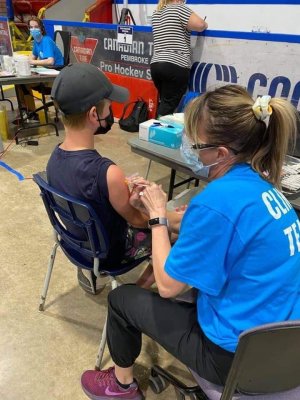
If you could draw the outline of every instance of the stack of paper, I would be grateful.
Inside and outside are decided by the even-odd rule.
[[[39,74],[44,75],[49,75],[54,76],[58,75],[60,71],[54,69],[50,69],[42,67],[37,67],[32,70],[32,71]]]

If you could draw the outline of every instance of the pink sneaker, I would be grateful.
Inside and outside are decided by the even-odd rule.
[[[114,369],[114,367],[108,368],[110,369],[99,371],[91,370],[85,371],[82,375],[81,379],[81,383],[83,390],[88,397],[93,400],[101,400],[110,399],[115,400],[119,399],[138,400],[143,400],[144,398],[142,393],[140,390],[135,380],[128,389],[124,389],[117,384]]]

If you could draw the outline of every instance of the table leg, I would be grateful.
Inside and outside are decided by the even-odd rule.
[[[168,195],[168,201],[172,199],[173,195],[174,188],[176,188],[183,185],[188,183],[192,181],[195,181],[194,185],[195,187],[199,186],[199,179],[196,179],[192,177],[189,177],[177,183],[175,183],[176,174],[176,170],[175,169],[171,169],[171,173],[170,177]]]
[[[169,184],[168,199],[168,201],[172,199],[174,187],[176,175],[176,171],[175,169],[171,169],[171,172]]]
[[[17,132],[15,136],[15,140],[16,144],[19,144],[18,137],[18,135],[21,130],[26,128],[25,126],[25,122],[23,116],[22,109],[22,105],[20,96],[20,92],[18,91],[23,90],[18,86],[20,85],[15,85],[15,89],[17,101],[18,109],[20,117],[21,123],[21,128],[18,128]]]

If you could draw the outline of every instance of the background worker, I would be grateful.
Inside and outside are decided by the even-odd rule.
[[[158,91],[160,101],[157,112],[158,116],[170,114],[175,111],[188,86],[189,76],[191,64],[191,47],[190,38],[192,30],[200,32],[208,28],[207,23],[193,11],[185,5],[185,2],[181,0],[160,0],[157,7],[152,16],[152,26],[154,45],[154,52],[150,66],[152,79]]]
[[[45,28],[41,20],[34,16],[28,20],[28,24],[30,35],[34,38],[32,53],[29,57],[31,66],[64,66],[64,59],[60,50],[50,36],[47,36]],[[35,107],[35,103],[32,89],[39,91],[40,84],[32,84],[28,85],[20,85],[16,86],[16,90],[18,90],[22,107],[23,117],[26,121],[27,118],[35,120],[38,120],[38,116],[34,113]],[[51,87],[51,84],[45,83],[42,87]]]
[[[64,66],[64,61],[63,56],[60,50],[50,36],[46,36],[46,31],[42,22],[39,18],[35,17],[31,17],[28,22],[29,31],[34,40],[32,52],[30,59],[30,64],[37,66]]]

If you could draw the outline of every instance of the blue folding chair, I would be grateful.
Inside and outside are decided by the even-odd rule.
[[[199,77],[199,72],[201,76],[201,73],[202,69],[198,67],[201,67],[203,63],[195,62],[194,62],[191,68],[189,78],[189,82],[187,92],[183,95],[177,108],[177,112],[183,112],[185,108],[190,101],[196,97],[200,96],[205,91],[205,87],[201,87]]]
[[[185,112],[184,111],[184,110],[188,103],[193,99],[201,95],[201,93],[200,92],[188,90],[183,96],[181,99],[176,111],[179,113]]]
[[[108,255],[109,245],[109,241],[102,223],[92,207],[87,203],[59,191],[50,186],[45,180],[45,173],[33,174],[33,179],[40,189],[40,194],[42,198],[52,226],[54,230],[54,244],[49,258],[48,267],[40,300],[39,310],[43,311],[55,259],[57,248],[60,247],[66,256],[75,266],[88,270],[92,270],[97,277],[110,277],[111,291],[119,285],[115,277],[124,274],[137,266],[149,257],[145,256],[130,262],[103,268]],[[106,342],[106,322],[105,322],[96,361],[96,369],[100,369]]]

